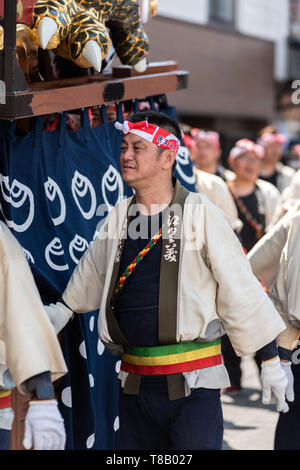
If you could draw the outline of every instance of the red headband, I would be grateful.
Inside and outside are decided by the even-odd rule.
[[[195,140],[196,142],[200,140],[203,140],[214,146],[218,148],[220,148],[220,140],[219,135],[217,132],[213,131],[206,131],[200,130],[197,128],[195,128],[191,130],[191,134]]]
[[[264,133],[257,141],[257,144],[264,146],[266,146],[272,143],[278,143],[283,145],[284,144],[287,142],[287,138],[282,134],[277,133],[277,134],[268,133]]]
[[[116,129],[121,130],[125,134],[132,133],[141,137],[149,142],[153,143],[160,147],[173,150],[177,153],[180,147],[180,142],[178,138],[174,135],[168,131],[160,127],[153,124],[150,124],[146,121],[142,121],[135,123],[128,121],[124,121],[124,123],[116,122],[115,125]]]
[[[248,139],[241,139],[236,143],[234,148],[231,150],[228,161],[229,161],[230,165],[234,159],[237,158],[246,153],[252,153],[259,159],[263,159],[265,151],[263,147],[259,145],[256,144]]]

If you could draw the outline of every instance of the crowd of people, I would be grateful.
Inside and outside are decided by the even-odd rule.
[[[283,163],[284,151],[289,140],[271,125],[260,130],[256,140],[242,139],[236,142],[226,159],[226,168],[221,163],[221,150],[219,133],[193,128],[187,130],[185,141],[190,151],[197,183],[197,191],[204,194],[215,204],[227,214],[250,262],[253,272],[262,284],[275,305],[285,320],[287,328],[277,339],[277,344],[290,351],[296,347],[300,331],[299,303],[300,297],[299,285],[300,245],[299,221],[300,217],[300,147],[296,144],[292,150],[298,159],[296,166]],[[286,416],[281,415],[276,430],[275,449],[299,449],[297,440],[292,443],[290,439],[292,425],[294,430],[299,427],[297,416],[298,403],[294,392],[297,382],[293,377],[299,375],[298,368],[291,364],[291,353],[285,355],[286,362],[281,364],[293,369],[288,371],[289,385],[288,395],[293,403],[292,408]],[[237,356],[227,335],[221,338],[223,360],[229,373],[231,385],[222,392],[234,396],[242,392],[242,381],[241,358]],[[255,353],[254,357],[260,374],[261,362],[259,355]],[[211,192],[205,190],[207,186],[211,187]]]

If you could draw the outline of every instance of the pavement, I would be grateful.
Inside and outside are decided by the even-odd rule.
[[[242,390],[238,395],[232,396],[222,392],[222,399],[224,423],[224,435],[223,450],[273,450],[275,431],[278,419],[278,413],[274,405],[263,405],[261,399],[261,386],[257,366],[252,356],[248,356],[242,359]]]

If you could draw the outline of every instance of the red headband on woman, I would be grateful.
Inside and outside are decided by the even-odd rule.
[[[229,156],[228,161],[231,164],[234,160],[235,159],[246,153],[252,153],[259,159],[263,159],[264,157],[265,150],[264,149],[261,145],[258,145],[248,139],[241,139],[236,143],[234,147],[231,151]]]

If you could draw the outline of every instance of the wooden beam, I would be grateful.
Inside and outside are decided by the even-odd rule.
[[[80,77],[81,83],[52,89],[32,89],[25,93],[7,94],[7,105],[0,105],[0,119],[16,119],[71,110],[133,99],[141,99],[151,96],[170,93],[183,88],[187,88],[187,80],[188,72],[182,71],[172,71],[174,72],[159,73],[147,75],[141,75],[123,79],[86,81],[86,77]]]

